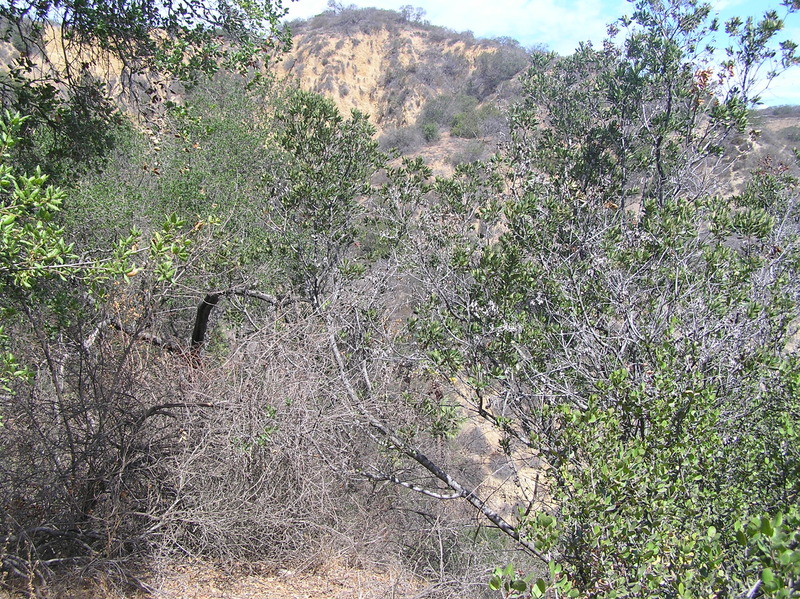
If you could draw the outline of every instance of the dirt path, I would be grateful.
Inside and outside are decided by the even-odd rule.
[[[51,599],[143,599],[147,597],[154,599],[400,599],[418,596],[426,584],[399,569],[388,568],[367,570],[348,568],[341,566],[330,566],[311,573],[300,573],[283,569],[276,572],[251,574],[227,571],[208,565],[198,564],[176,566],[161,574],[156,581],[144,575],[141,580],[150,588],[150,593],[126,591],[108,582],[88,582],[62,585],[40,592],[39,596]],[[25,594],[13,594],[0,590],[0,599],[21,599]]]
[[[264,598],[285,599],[379,599],[409,597],[418,593],[423,585],[399,571],[366,571],[335,566],[320,572],[302,574],[285,569],[271,575],[254,575],[238,576],[231,574],[223,574],[210,568],[191,567],[165,579],[153,595],[159,599],[260,599]]]

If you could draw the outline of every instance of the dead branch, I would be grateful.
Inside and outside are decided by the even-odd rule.
[[[458,499],[462,497],[459,493],[450,494],[448,495],[433,491],[417,485],[404,481],[393,475],[381,474],[376,475],[366,472],[361,473],[368,479],[374,482],[391,482],[430,497],[441,500],[445,500]]]
[[[326,316],[329,344],[337,365],[341,379],[348,397],[353,406],[369,423],[373,427],[383,434],[393,447],[422,466],[456,493],[457,496],[463,498],[503,532],[512,538],[532,554],[544,562],[550,562],[535,547],[531,542],[523,538],[516,529],[491,508],[472,490],[467,489],[415,447],[408,445],[379,420],[367,411],[362,405],[355,390],[352,385],[347,374],[342,356],[337,345],[330,316]]]

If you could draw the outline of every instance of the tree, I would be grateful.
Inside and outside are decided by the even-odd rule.
[[[288,94],[286,106],[275,121],[276,143],[283,153],[280,167],[269,177],[275,197],[267,209],[264,225],[271,231],[272,247],[286,282],[291,282],[294,293],[299,293],[317,307],[339,284],[334,281],[346,273],[348,256],[357,240],[362,211],[359,200],[370,192],[370,180],[382,163],[377,143],[373,138],[375,130],[364,114],[354,110],[349,119],[344,119],[331,100],[300,90],[293,90]],[[349,263],[350,267],[358,269],[356,263]]]
[[[7,113],[0,123],[0,143],[1,147],[0,184],[4,197],[0,214],[0,289],[5,295],[30,289],[38,278],[54,274],[63,276],[70,269],[63,264],[73,257],[70,247],[64,242],[62,230],[52,223],[53,213],[59,209],[64,194],[52,187],[44,187],[46,178],[40,171],[29,177],[16,174],[10,164],[9,150],[18,142],[19,131],[24,121],[22,117]],[[6,389],[10,378],[26,374],[12,353],[4,351],[0,371],[0,384]],[[9,340],[0,326],[0,341],[5,347]],[[10,310],[7,305],[2,311]]]
[[[400,7],[399,11],[404,21],[406,21],[418,23],[422,23],[424,19],[426,12],[423,8],[419,7],[415,7],[412,5],[404,5]]]
[[[510,461],[529,461],[531,453],[544,463],[548,490],[528,500],[508,532],[550,564],[551,579],[532,590],[541,596],[551,584],[576,596],[648,596],[747,593],[758,577],[778,596],[794,587],[798,574],[787,563],[780,577],[747,556],[748,537],[737,534],[754,518],[779,519],[794,508],[798,493],[796,429],[800,409],[794,387],[798,362],[786,349],[797,314],[797,182],[781,167],[765,163],[740,194],[720,200],[713,187],[728,134],[744,128],[746,112],[754,98],[727,77],[728,62],[721,66],[718,88],[703,74],[712,56],[704,43],[716,27],[707,8],[694,2],[638,2],[633,16],[620,22],[629,32],[622,45],[583,46],[571,57],[537,55],[526,83],[527,104],[512,115],[512,142],[493,164],[468,168],[436,186],[441,214],[419,233],[429,240],[414,260],[416,277],[429,287],[413,329],[431,367],[474,414],[494,424],[503,435],[501,444]],[[774,56],[766,45],[781,27],[769,12],[761,25],[751,24],[751,31],[768,32],[744,53],[736,72],[752,73]],[[782,544],[794,531],[780,526],[770,528]],[[795,62],[792,43],[783,43],[785,65]],[[754,39],[750,34],[736,39],[745,45]]]
[[[37,164],[62,177],[71,177],[87,160],[101,158],[113,142],[107,127],[120,122],[115,100],[122,100],[138,114],[149,114],[170,96],[173,82],[190,84],[222,67],[243,72],[257,72],[260,60],[267,62],[289,45],[289,32],[278,23],[286,12],[279,1],[242,2],[237,0],[177,4],[152,0],[144,2],[18,2],[13,0],[0,5],[0,31],[6,40],[12,40],[18,53],[13,67],[0,80],[0,95],[3,107],[31,116],[24,128],[28,143],[18,149],[30,169]]]

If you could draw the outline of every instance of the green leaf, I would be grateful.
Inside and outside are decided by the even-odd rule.
[[[540,597],[544,595],[546,591],[547,586],[545,582],[540,577],[530,589],[532,597]]]
[[[771,522],[768,517],[762,517],[760,525],[760,532],[766,536],[770,537],[774,534],[774,530]]]
[[[779,560],[782,565],[800,564],[800,550],[787,550],[781,552],[779,556]]]
[[[742,546],[746,546],[748,541],[747,536],[742,530],[737,530],[735,534],[736,539],[738,543]]]

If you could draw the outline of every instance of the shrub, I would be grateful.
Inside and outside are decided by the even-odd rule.
[[[479,137],[497,135],[507,130],[507,122],[505,117],[497,107],[492,104],[488,104],[476,109],[474,106],[466,105],[463,110],[453,115],[450,131],[453,136],[471,139]]]
[[[477,115],[482,136],[495,136],[508,132],[508,120],[504,113],[493,104],[486,104],[479,109]]]
[[[426,139],[422,131],[417,126],[407,126],[409,127],[396,128],[387,130],[381,137],[379,141],[379,146],[382,151],[396,150],[402,154],[408,154],[418,149]]]
[[[440,138],[440,134],[438,126],[434,123],[424,123],[421,128],[422,134],[426,142],[430,143],[437,142]]]
[[[529,62],[527,53],[518,46],[506,45],[493,52],[485,52],[478,57],[476,69],[467,83],[467,92],[481,100],[494,93],[500,84],[513,78],[526,68]]]
[[[474,138],[479,137],[481,132],[479,119],[477,113],[473,110],[457,113],[454,117],[450,131],[453,136],[467,138]]]
[[[421,124],[429,123],[433,123],[449,129],[453,126],[455,117],[458,113],[468,113],[474,111],[478,103],[477,98],[463,94],[456,95],[442,95],[429,99],[423,109],[420,119]]]
[[[450,161],[454,166],[476,162],[485,158],[487,151],[487,146],[485,143],[478,140],[474,140],[467,143],[462,150],[451,156]]]
[[[785,139],[792,143],[800,143],[800,127],[796,126],[793,126],[782,129],[780,133]]]

